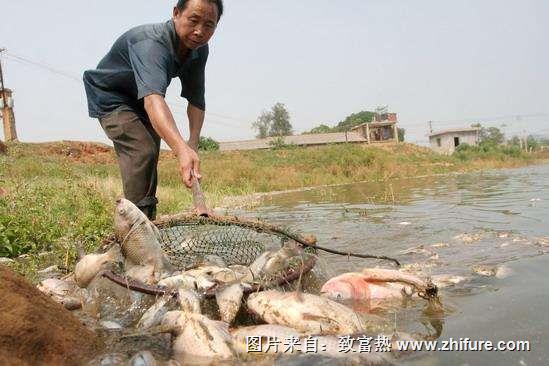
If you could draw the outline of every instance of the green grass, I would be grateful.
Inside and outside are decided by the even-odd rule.
[[[117,163],[113,152],[103,146],[86,143],[61,142],[48,144],[24,144],[10,145],[8,155],[0,157],[0,187],[7,192],[0,200],[0,256],[15,257],[28,253],[28,258],[15,264],[16,269],[27,274],[32,273],[36,268],[53,262],[71,266],[75,257],[75,243],[80,241],[89,252],[95,250],[103,237],[112,232],[114,202],[122,193]],[[279,190],[363,181],[384,181],[390,183],[393,179],[444,173],[517,166],[535,162],[540,156],[513,151],[482,151],[467,147],[452,156],[437,155],[427,149],[408,144],[378,147],[355,144],[339,144],[306,148],[292,146],[275,150],[228,152],[213,151],[201,153],[202,185],[209,206],[214,207],[223,203],[227,197]],[[182,186],[176,167],[176,161],[169,152],[163,152],[159,166],[159,214],[170,214],[188,210],[191,206],[191,193]]]

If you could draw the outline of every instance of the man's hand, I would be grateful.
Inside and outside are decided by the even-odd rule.
[[[152,94],[144,98],[144,106],[154,129],[158,134],[170,147],[177,157],[179,162],[179,169],[183,183],[190,188],[192,185],[191,172],[199,179],[201,178],[199,166],[199,159],[196,151],[187,144],[182,137],[177,127],[172,114],[164,99],[161,95]],[[199,130],[196,126],[196,113],[192,114],[194,122],[191,137],[196,135],[196,138],[191,138],[192,144],[195,140],[198,148],[198,142]],[[189,115],[190,120],[191,125],[191,115]],[[197,122],[203,121],[203,119]]]
[[[186,145],[185,147],[176,153],[178,158],[179,164],[179,169],[183,183],[190,189],[192,185],[192,177],[193,175],[197,177],[197,179],[201,179],[200,170],[200,163],[198,155],[193,149]]]

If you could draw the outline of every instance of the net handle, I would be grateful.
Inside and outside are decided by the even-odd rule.
[[[203,193],[201,189],[200,184],[195,174],[191,171],[192,184],[191,188],[193,200],[193,204],[198,215],[202,217],[209,217],[209,211],[206,205]]]

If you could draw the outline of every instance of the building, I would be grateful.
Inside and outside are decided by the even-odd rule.
[[[436,152],[446,154],[452,154],[460,144],[478,145],[479,139],[479,128],[464,128],[462,129],[446,130],[433,133],[429,135],[430,147]]]
[[[397,114],[384,111],[383,112],[374,114],[372,121],[360,124],[350,129],[350,131],[359,133],[361,135],[366,139],[368,143],[385,143],[389,142],[398,143],[398,139]]]
[[[337,143],[365,143],[366,139],[361,135],[355,132],[340,132],[336,133],[310,134],[287,136],[284,137],[284,143],[292,145],[303,146],[309,146],[330,144]],[[266,137],[268,138],[241,141],[219,142],[220,148],[221,151],[242,150],[267,149],[271,148],[276,139],[275,137]]]

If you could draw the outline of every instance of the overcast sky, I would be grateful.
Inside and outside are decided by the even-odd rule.
[[[429,120],[433,120],[435,129],[466,126],[477,119],[504,129],[509,134],[523,131],[549,133],[549,0],[461,0],[451,1],[429,0],[299,0],[225,0],[226,11],[210,44],[210,57],[207,64],[206,97],[208,113],[202,133],[221,141],[251,138],[255,135],[250,126],[262,110],[278,102],[287,104],[295,131],[302,132],[322,123],[334,125],[351,113],[386,105],[399,115],[400,125],[407,129],[407,141],[416,142],[426,141]],[[94,68],[118,36],[133,26],[169,20],[175,0],[121,0],[69,1],[1,0],[0,46],[8,49],[9,55],[2,57],[6,86],[14,90],[18,134],[21,141],[88,140],[108,142],[97,120],[89,118],[81,76],[84,70]],[[186,136],[188,129],[185,114],[186,102],[178,97],[180,85],[175,79],[167,93],[177,121]],[[64,76],[21,60],[16,56],[45,65]]]

